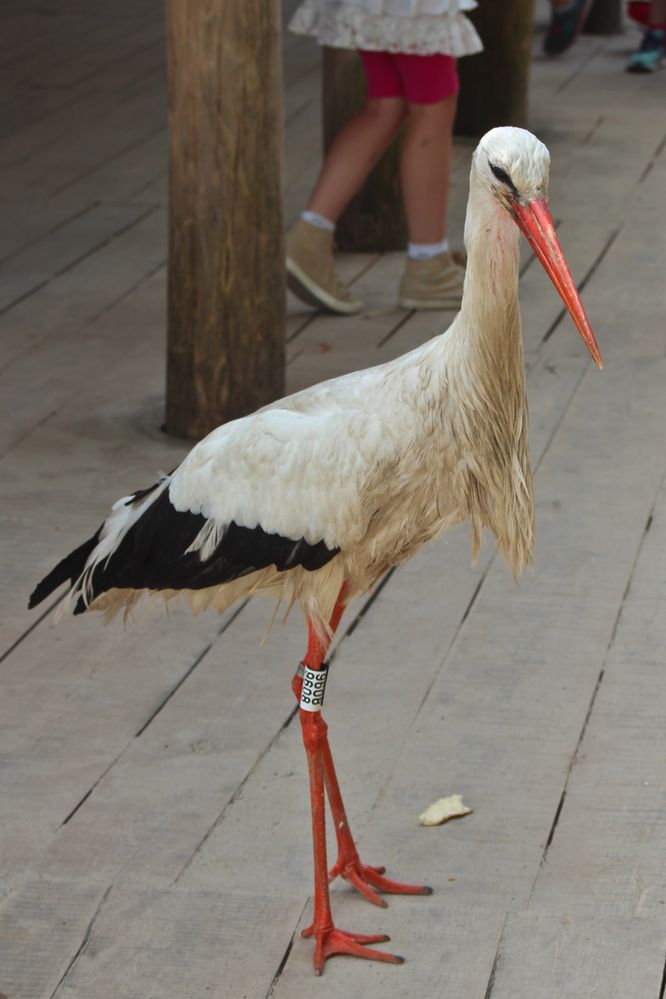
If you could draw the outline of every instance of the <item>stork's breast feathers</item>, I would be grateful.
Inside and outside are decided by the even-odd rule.
[[[232,523],[247,529],[261,528],[264,532],[313,545],[323,543],[330,551],[352,545],[363,537],[373,512],[367,495],[383,459],[388,460],[393,447],[382,431],[382,421],[375,415],[363,412],[302,413],[274,408],[218,428],[193,449],[174,474],[169,488],[169,499],[177,511],[199,514],[220,532]]]

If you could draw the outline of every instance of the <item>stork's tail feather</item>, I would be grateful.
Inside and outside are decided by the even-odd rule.
[[[64,582],[69,581],[71,587],[79,579],[90,555],[99,542],[101,527],[93,537],[89,539],[60,561],[55,567],[35,588],[30,596],[28,605],[30,609],[38,605]]]

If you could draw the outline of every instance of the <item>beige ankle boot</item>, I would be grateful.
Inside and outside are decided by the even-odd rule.
[[[399,304],[405,309],[459,309],[461,304],[465,270],[448,251],[425,260],[407,258],[405,270],[400,286],[399,295]]]
[[[335,270],[333,244],[333,233],[313,225],[301,219],[292,228],[287,237],[287,279],[289,287],[297,297],[308,304],[340,314],[356,314],[362,307],[362,302],[354,298],[339,277]]]

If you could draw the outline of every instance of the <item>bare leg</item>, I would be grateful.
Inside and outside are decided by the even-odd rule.
[[[410,105],[406,133],[403,141],[401,161],[401,183],[411,242],[425,244],[439,242],[445,238],[449,186],[451,167],[452,130],[456,107],[456,94],[434,104]]]
[[[403,98],[383,98],[368,101],[363,110],[346,125],[337,135],[327,154],[318,179],[308,204],[308,210],[318,213],[331,221],[336,222],[343,210],[362,184],[380,157],[397,133],[405,120],[406,108]]]

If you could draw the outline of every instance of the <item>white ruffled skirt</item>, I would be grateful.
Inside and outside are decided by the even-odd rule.
[[[304,0],[293,15],[289,27],[294,33],[313,35],[321,45],[342,48],[395,52],[422,55],[443,53],[458,57],[482,51],[483,45],[474,27],[462,11],[476,7],[475,0],[355,0]]]

